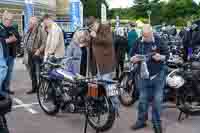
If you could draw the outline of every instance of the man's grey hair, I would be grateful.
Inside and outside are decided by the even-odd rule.
[[[38,18],[36,16],[32,16],[29,21],[35,25],[39,24],[38,23]]]
[[[14,15],[6,10],[7,11],[4,11],[2,18],[2,20],[3,22],[8,19],[11,20],[13,20],[14,16]]]

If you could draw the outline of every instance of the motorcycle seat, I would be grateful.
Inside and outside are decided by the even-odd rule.
[[[192,69],[196,70],[200,70],[200,62],[194,61],[194,63],[193,61],[191,65]]]
[[[119,81],[109,80],[105,80],[101,79],[100,82],[103,82],[107,84],[117,84],[118,82]]]

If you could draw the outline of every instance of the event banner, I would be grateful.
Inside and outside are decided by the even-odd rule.
[[[77,28],[81,26],[81,21],[80,6],[80,0],[71,0],[70,3],[70,12],[71,26],[71,32],[74,32]]]
[[[29,20],[32,15],[33,17],[33,1],[31,0],[25,0],[25,3],[24,16],[25,28],[24,29],[26,33],[28,29]]]

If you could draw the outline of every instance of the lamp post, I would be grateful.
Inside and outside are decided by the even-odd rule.
[[[151,23],[151,17],[152,11],[150,10],[147,11],[149,22],[150,25]]]

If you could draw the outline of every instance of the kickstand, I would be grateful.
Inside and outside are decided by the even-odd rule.
[[[178,120],[179,122],[183,120],[181,119],[183,114],[182,110],[179,114]]]
[[[178,121],[180,122],[186,118],[189,118],[189,114],[185,114],[185,118],[182,119],[183,112],[181,111],[179,114]]]
[[[88,114],[86,114],[85,122],[84,133],[87,133],[88,121]]]

